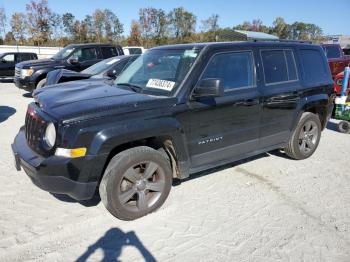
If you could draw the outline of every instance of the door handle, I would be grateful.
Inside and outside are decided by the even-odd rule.
[[[241,101],[240,101],[234,104],[235,105],[250,106],[256,105],[259,104],[259,100],[257,99],[246,99]]]

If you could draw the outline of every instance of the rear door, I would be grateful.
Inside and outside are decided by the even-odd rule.
[[[188,136],[189,144],[189,152],[191,156],[192,168],[195,170],[201,170],[206,167],[235,159],[250,153],[257,149],[259,136],[260,114],[259,92],[257,88],[254,49],[236,50],[213,53],[200,79],[214,78],[222,80],[225,91],[222,97],[196,99],[189,102],[190,111],[187,112],[186,121],[189,125],[189,132]]]
[[[301,95],[297,91],[300,86],[300,77],[297,69],[295,51],[293,48],[284,48],[264,49],[260,49],[260,70],[261,78],[263,81],[260,86],[260,90],[262,95],[261,101],[263,106],[262,112],[260,138],[260,148],[263,149],[276,146],[284,143],[288,141],[292,129],[293,121],[295,118],[296,109]]]
[[[77,65],[73,66],[70,68],[69,69],[76,71],[81,71],[103,59],[99,59],[98,56],[97,48],[95,47],[86,47],[84,48],[80,48],[76,50],[70,58],[72,58],[77,59],[78,63]]]

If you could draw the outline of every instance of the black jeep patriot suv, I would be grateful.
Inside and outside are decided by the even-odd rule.
[[[289,42],[242,42],[238,43],[214,43],[165,46],[151,49],[130,65],[113,84],[86,82],[71,82],[34,91],[35,102],[29,104],[24,126],[19,131],[12,146],[18,171],[22,167],[36,185],[46,191],[65,194],[79,200],[92,198],[97,188],[105,207],[116,217],[127,220],[139,218],[159,208],[165,201],[171,188],[173,178],[187,178],[190,174],[268,151],[281,148],[292,159],[306,159],[314,153],[333,108],[333,83],[324,52],[319,45]]]
[[[41,88],[45,85],[47,73],[56,69],[67,69],[75,71],[81,71],[104,59],[124,54],[122,48],[119,46],[115,46],[108,44],[72,44],[67,46],[51,58],[49,59],[39,59],[41,60],[23,62],[16,64],[14,82],[17,87],[30,92],[37,88]]]

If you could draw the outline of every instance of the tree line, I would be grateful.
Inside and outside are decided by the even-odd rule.
[[[229,41],[240,40],[235,30],[243,30],[261,32],[273,34],[282,39],[320,41],[324,39],[322,29],[315,24],[296,22],[289,24],[281,17],[277,17],[271,26],[264,25],[260,19],[255,19],[251,22],[247,21],[235,26],[223,28],[219,26],[219,14],[214,14],[199,22],[195,14],[181,7],[175,8],[168,12],[152,7],[140,8],[138,18],[132,21],[129,32],[124,32],[124,26],[114,12],[109,9],[97,9],[91,14],[87,15],[82,19],[78,19],[70,12],[59,14],[51,10],[47,0],[31,0],[26,6],[25,12],[16,12],[8,16],[5,9],[0,7],[0,44],[6,44],[64,46],[70,43],[106,42],[127,45],[145,46],[147,48],[158,45],[195,42],[222,41]]]

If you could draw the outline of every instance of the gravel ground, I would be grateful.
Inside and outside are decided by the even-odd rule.
[[[55,196],[41,190],[32,184],[23,171],[19,172],[14,169],[10,145],[20,126],[24,124],[24,118],[27,105],[32,99],[9,82],[0,84],[0,182],[2,186],[0,193],[0,261],[191,261],[350,261],[350,176],[349,171],[350,135],[341,134],[335,131],[335,123],[331,122],[323,133],[319,148],[311,159],[300,161],[289,160],[279,153],[265,154],[198,175],[191,179],[173,187],[169,197],[164,206],[157,212],[135,221],[127,222],[117,220],[108,213],[98,199],[82,203],[78,203],[65,197]]]

